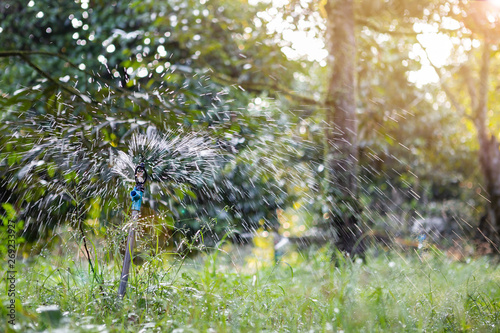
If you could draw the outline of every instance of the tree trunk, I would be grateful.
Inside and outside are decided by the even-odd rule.
[[[326,188],[328,211],[328,217],[335,228],[338,236],[337,245],[339,250],[352,254],[362,249],[356,245],[362,230],[358,227],[359,216],[357,180],[358,166],[357,126],[356,116],[355,83],[356,50],[353,0],[328,0],[325,8],[328,20],[327,35],[331,72],[328,88],[326,118],[328,125],[326,131],[326,165],[327,183]]]
[[[477,238],[484,243],[486,241],[490,246],[490,251],[498,252],[498,245],[500,241],[500,152],[498,140],[488,129],[487,113],[488,109],[487,105],[489,85],[488,75],[490,68],[490,58],[491,48],[486,39],[484,42],[481,66],[478,84],[475,84],[469,72],[466,72],[466,78],[471,99],[471,106],[474,113],[474,122],[477,132],[479,144],[479,160],[489,200],[488,209],[477,230]]]
[[[489,205],[484,219],[482,219],[477,231],[477,239],[481,241],[489,243],[489,252],[495,252],[499,253],[498,248],[500,241],[500,155],[499,144],[495,136],[491,135],[480,141],[480,150],[479,154],[481,167],[483,174],[486,189],[489,195]]]

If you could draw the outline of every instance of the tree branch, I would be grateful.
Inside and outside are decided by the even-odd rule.
[[[82,95],[77,89],[66,85],[59,81],[55,79],[42,69],[31,61],[26,55],[20,55],[20,58],[23,60],[31,67],[41,75],[46,78],[51,82],[60,87],[67,92],[80,98],[84,103],[96,106],[96,105],[100,104],[88,96]]]
[[[100,106],[106,103],[98,101],[88,96],[83,94],[75,88],[69,86],[52,77],[52,76],[30,60],[28,56],[39,55],[56,57],[68,63],[72,67],[90,76],[95,80],[103,83],[124,95],[129,96],[132,100],[138,104],[141,102],[134,96],[135,92],[116,86],[111,82],[95,74],[85,70],[82,70],[67,57],[61,54],[47,51],[38,51],[10,50],[7,51],[0,51],[0,58],[13,57],[19,57],[42,76],[46,78],[51,82],[55,84],[65,91],[73,95],[77,96],[86,104],[94,106]],[[170,104],[169,106],[160,96],[156,96],[163,107],[171,110],[180,115],[183,112]]]
[[[490,44],[485,40],[480,71],[479,77],[479,81],[478,86],[479,86],[478,93],[478,106],[477,104],[478,109],[482,109],[487,108],[488,93],[489,89],[488,84],[489,75],[490,59],[491,58],[490,51]]]
[[[379,33],[387,34],[395,36],[404,36],[415,37],[420,34],[414,31],[404,30],[406,31],[400,30],[388,30],[367,19],[362,19],[358,17],[355,21],[356,25],[365,26],[370,29]]]
[[[439,68],[435,65],[433,63],[430,58],[427,50],[421,42],[417,40],[418,44],[422,47],[428,60],[430,65],[432,66],[439,78],[440,84],[442,88],[446,94],[448,98],[456,110],[464,117],[470,120],[474,121],[471,115],[467,114],[466,110],[463,105],[458,102],[458,98],[455,95],[449,88],[446,84],[443,76]]]
[[[312,98],[298,94],[279,85],[280,84],[257,83],[246,81],[239,82],[236,78],[231,77],[218,73],[220,74],[215,74],[214,78],[225,84],[233,85],[237,85],[246,90],[257,92],[260,92],[265,90],[272,91],[282,94],[289,98],[298,102],[303,103],[310,105],[323,105],[324,102],[316,100]]]
[[[370,29],[379,33],[388,34],[394,36],[399,36],[416,37],[424,33],[421,32],[417,32],[413,30],[400,30],[402,29],[394,30],[388,30],[387,28],[380,26],[373,22],[367,19],[363,19],[358,17],[356,20],[356,25],[365,26]],[[456,35],[457,30],[447,29],[439,29],[436,33],[445,33],[451,35]]]
[[[68,63],[72,67],[90,76],[96,80],[96,81],[100,81],[106,84],[114,89],[123,93],[129,92],[125,89],[115,85],[110,81],[99,76],[86,70],[80,69],[78,65],[74,64],[69,58],[62,54],[53,52],[45,51],[40,51],[10,50],[7,51],[0,51],[0,58],[17,56],[22,58],[27,56],[38,55],[56,57]]]
[[[254,91],[272,90],[285,95],[289,98],[302,103],[314,105],[323,104],[322,102],[296,93],[276,84],[271,85],[264,83],[242,82],[238,82],[237,79],[221,74],[216,74],[215,79],[227,84],[234,85],[238,85],[247,90]],[[68,63],[72,67],[92,77],[96,80],[104,83],[116,90],[124,94],[130,95],[130,91],[114,85],[113,83],[88,71],[80,69],[77,65],[72,62],[69,58],[62,54],[48,51],[39,51],[9,50],[7,51],[0,51],[0,58],[5,57],[19,56],[28,63],[27,56],[36,55],[42,55],[56,57]],[[63,85],[51,77],[48,77],[48,74],[32,63],[29,63],[35,70],[52,82],[62,87]],[[75,94],[75,92],[70,91],[66,85],[64,90],[65,90]]]
[[[487,131],[487,114],[488,88],[488,82],[490,62],[490,52],[491,48],[489,43],[485,40],[484,45],[479,76],[478,88],[476,89],[477,93],[475,106],[474,110],[476,114],[476,119],[479,135],[484,135]]]

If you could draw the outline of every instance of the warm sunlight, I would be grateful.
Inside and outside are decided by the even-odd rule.
[[[304,58],[310,61],[314,61],[319,62],[321,66],[326,66],[326,58],[328,54],[318,26],[321,27],[323,20],[318,12],[310,15],[310,21],[300,19],[296,25],[292,23],[292,17],[285,17],[277,10],[288,2],[285,0],[271,0],[272,6],[265,11],[258,14],[258,17],[263,19],[268,22],[268,30],[272,33],[277,32],[282,34],[283,41],[290,46],[285,46],[281,49],[289,59],[299,59]],[[253,1],[253,3],[258,3],[263,1]]]
[[[282,33],[283,40],[291,46],[285,46],[281,49],[289,59],[297,59],[304,58],[310,61],[315,61],[320,63],[323,67],[327,65],[327,60],[328,52],[325,47],[324,38],[319,35],[307,30],[310,27],[321,23],[324,20],[319,16],[315,16],[316,22],[307,22],[303,20],[299,21],[298,28],[290,24],[289,20],[278,14],[277,8],[285,3],[281,0],[274,0],[271,7],[266,11],[259,14],[260,17],[269,22],[268,27],[271,32],[277,32]],[[410,72],[408,77],[409,81],[421,86],[429,83],[436,83],[439,79],[433,67],[433,66],[440,67],[446,64],[450,55],[453,45],[449,36],[438,32],[437,28],[429,24],[421,23],[415,23],[414,31],[420,34],[417,37],[420,44],[415,44],[413,51],[410,55],[413,59],[418,59],[422,66],[420,70]],[[458,29],[459,25],[457,21],[447,17],[444,17],[443,22],[445,29]],[[500,5],[500,0],[495,0]]]
[[[488,0],[489,2],[495,6],[500,7],[500,0]]]

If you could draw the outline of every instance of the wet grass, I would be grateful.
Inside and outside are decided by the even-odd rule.
[[[73,257],[41,256],[31,263],[19,263],[16,278],[16,292],[20,301],[16,311],[16,327],[6,324],[5,306],[1,310],[0,330],[76,332],[250,332],[258,331],[271,332],[458,332],[462,331],[481,332],[498,331],[500,322],[500,268],[489,258],[474,259],[467,263],[451,261],[439,253],[413,253],[381,252],[368,254],[364,262],[339,259],[335,263],[330,260],[332,254],[325,250],[287,257],[276,265],[250,265],[237,254],[236,248],[227,248],[229,254],[220,251],[180,260],[164,255],[148,258],[142,265],[136,267],[124,300],[119,302],[116,297],[120,267],[111,263],[96,266],[105,283],[100,284],[92,277],[83,260],[77,260]],[[7,304],[7,294],[2,291],[2,304]]]

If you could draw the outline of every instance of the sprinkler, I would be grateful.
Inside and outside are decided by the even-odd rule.
[[[129,230],[125,254],[118,293],[118,297],[123,298],[125,294],[127,286],[130,267],[133,255],[133,250],[135,242],[135,234],[134,225],[138,218],[139,218],[144,190],[144,185],[148,178],[148,175],[146,171],[144,162],[142,162],[135,168],[135,186],[130,195],[132,200],[131,213],[132,224]]]
[[[135,186],[131,193],[132,202],[131,225],[127,239],[127,244],[118,293],[118,298],[123,298],[126,292],[130,267],[132,261],[135,238],[135,226],[139,216],[146,181],[150,181],[163,188],[168,188],[170,181],[176,184],[205,185],[207,178],[214,174],[218,153],[206,135],[192,132],[186,133],[179,131],[170,131],[166,134],[162,135],[156,133],[132,135],[127,153],[120,150],[114,159],[113,173],[128,181],[132,178],[132,172],[134,172]],[[148,165],[148,173],[144,164]],[[138,159],[141,163],[136,165]]]

